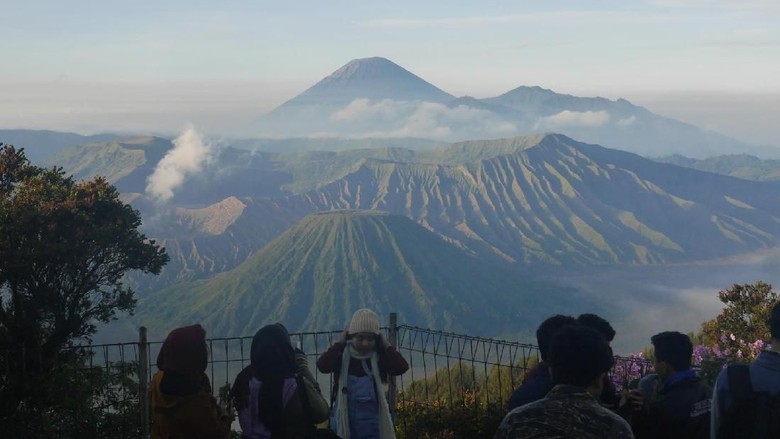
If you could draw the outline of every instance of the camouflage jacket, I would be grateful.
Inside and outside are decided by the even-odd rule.
[[[627,422],[609,410],[599,405],[598,401],[581,387],[566,385],[556,385],[544,399],[516,408],[506,415],[493,439],[533,438],[538,439],[628,439],[634,438],[631,429]]]

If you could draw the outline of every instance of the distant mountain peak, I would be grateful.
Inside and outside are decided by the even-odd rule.
[[[451,101],[454,97],[388,59],[380,57],[371,57],[352,60],[323,79],[302,93],[278,107],[274,112],[285,108],[314,105],[344,106],[356,99],[382,100],[387,99],[399,101],[424,101],[442,103]]]
[[[391,76],[397,74],[413,74],[392,61],[382,57],[370,57],[368,58],[362,58],[354,59],[335,71],[330,75],[323,79],[320,83],[324,83],[329,81],[348,80],[356,78],[369,77],[380,78],[384,76]]]

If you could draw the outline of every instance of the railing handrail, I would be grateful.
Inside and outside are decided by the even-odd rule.
[[[407,373],[389,381],[388,401],[392,404],[391,413],[395,417],[397,408],[415,405],[437,406],[443,401],[450,407],[466,402],[467,395],[472,403],[489,405],[506,403],[506,393],[518,385],[523,374],[540,361],[539,349],[534,343],[465,334],[398,323],[392,314],[389,325],[381,328],[396,347],[407,359],[411,367]],[[100,367],[108,370],[126,362],[136,363],[131,373],[137,375],[141,427],[139,431],[146,435],[149,426],[148,411],[148,392],[143,391],[155,369],[153,352],[160,348],[164,341],[147,341],[145,328],[140,328],[138,340],[112,343],[71,345],[64,352],[82,350],[86,355],[85,367]],[[250,355],[249,343],[253,335],[212,337],[206,339],[210,348],[208,372],[216,393],[222,384],[230,384],[238,371],[235,367],[248,364]],[[317,356],[329,348],[343,328],[323,331],[305,331],[289,333],[292,341],[300,341],[310,358]],[[649,361],[640,358],[615,356],[616,366],[612,371],[616,377],[625,378],[627,371],[637,365],[644,373],[650,365]],[[12,348],[4,349],[0,346],[0,365],[7,368],[26,357],[8,355]],[[476,391],[459,388],[453,379],[464,379],[464,371]],[[319,380],[333,380],[332,374],[323,375],[314,371]],[[476,401],[476,392],[483,392]],[[329,386],[322,386],[326,393]]]

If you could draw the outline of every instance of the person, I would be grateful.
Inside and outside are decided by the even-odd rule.
[[[394,428],[382,384],[387,382],[388,375],[396,376],[408,371],[409,365],[399,352],[385,341],[380,331],[379,318],[371,309],[359,309],[354,313],[348,326],[337,341],[318,358],[316,365],[320,372],[334,374],[334,397],[330,428],[344,439],[395,439]]]
[[[322,396],[314,378],[309,370],[305,355],[302,351],[293,349],[287,329],[281,323],[265,326],[257,331],[252,341],[249,365],[240,372],[234,381],[230,394],[237,412],[243,439],[292,438],[310,437],[316,424],[327,420],[329,413],[328,404]]]
[[[515,408],[505,416],[493,439],[536,438],[621,439],[633,437],[629,424],[621,417],[599,404],[597,398],[601,393],[605,375],[614,363],[612,352],[606,341],[599,333],[591,328],[580,326],[566,326],[555,333],[550,343],[548,359],[550,376],[554,385],[553,389],[543,399]]]
[[[615,339],[616,332],[609,322],[603,318],[593,313],[585,313],[577,317],[577,322],[581,325],[592,328],[601,334],[609,344]],[[620,397],[614,384],[609,376],[605,376],[603,390],[602,394],[599,398],[600,403],[604,406],[617,411],[620,401]]]
[[[550,341],[555,333],[564,327],[578,324],[577,320],[571,316],[559,315],[555,315],[548,318],[541,323],[536,332],[536,335],[541,361],[537,366],[526,373],[522,383],[511,395],[508,404],[509,410],[513,409],[525,404],[539,400],[545,397],[553,387],[549,374],[549,366],[547,362],[547,355],[549,348]]]
[[[615,339],[616,332],[609,322],[603,318],[593,313],[586,313],[578,316],[576,320],[581,325],[592,328],[601,334],[609,344]]]
[[[208,360],[208,350],[205,338],[206,332],[199,324],[174,329],[167,336],[160,350],[157,360],[158,372],[153,376],[149,389],[152,415],[152,439],[220,439],[227,438],[230,432],[231,417],[222,411],[213,396],[209,379],[205,372]]]
[[[769,419],[760,420],[754,417],[761,409],[757,405],[765,398],[774,398],[776,409],[780,402],[780,301],[772,309],[769,322],[771,342],[750,365],[732,365],[720,372],[716,382],[712,402],[711,437],[715,439],[727,439],[733,437],[776,437],[780,432],[757,431],[758,427],[767,428],[766,421],[774,422],[776,427],[779,423],[777,409],[773,417],[770,413],[761,415]],[[740,372],[746,375],[741,386],[734,382],[740,376]],[[744,397],[737,401],[739,393],[745,393]]]
[[[668,331],[657,334],[651,337],[655,361],[654,368],[656,372],[641,379],[638,388],[623,396],[621,405],[629,404],[632,406],[631,421],[634,433],[637,438],[697,438],[704,439],[710,436],[710,412],[712,389],[699,378],[691,367],[693,348],[690,338],[686,335],[679,332]]]

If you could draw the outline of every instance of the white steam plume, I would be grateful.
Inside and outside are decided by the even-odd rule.
[[[149,196],[160,202],[166,202],[174,196],[174,190],[181,186],[188,175],[196,174],[201,171],[204,163],[209,160],[212,154],[213,145],[200,135],[193,126],[188,125],[180,135],[173,141],[174,147],[158,163],[153,173],[148,177],[146,191]]]

